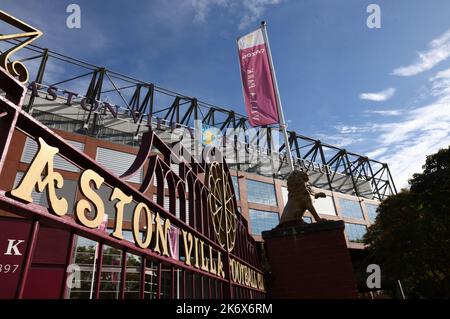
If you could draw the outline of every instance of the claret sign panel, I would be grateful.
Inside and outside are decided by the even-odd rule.
[[[8,62],[0,70],[0,298],[254,298],[263,298],[265,294],[264,279],[257,254],[255,240],[249,235],[246,221],[238,211],[231,179],[227,166],[218,153],[212,150],[211,161],[195,162],[189,155],[179,159],[160,138],[150,130],[144,134],[138,153],[126,172],[119,176],[114,174],[22,110],[26,92],[26,77],[18,66]],[[35,155],[27,164],[17,162],[23,149],[17,149],[18,140],[31,139],[37,144]],[[56,163],[62,159],[76,167],[69,179],[58,169]],[[144,175],[138,187],[126,181],[142,171]],[[71,193],[66,190],[67,183],[76,183],[75,191]],[[170,169],[173,162],[179,163],[179,173]],[[169,199],[169,210],[164,209],[164,198]],[[44,201],[38,199],[40,194],[45,194]]]

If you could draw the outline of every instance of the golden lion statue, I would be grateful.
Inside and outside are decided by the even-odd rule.
[[[288,194],[288,201],[284,209],[281,217],[280,224],[290,221],[303,221],[303,215],[307,209],[313,216],[316,221],[317,222],[322,220],[316,211],[314,207],[310,196],[314,196],[316,198],[327,197],[323,192],[315,193],[311,190],[308,182],[309,178],[306,172],[295,170],[288,176],[287,182]]]

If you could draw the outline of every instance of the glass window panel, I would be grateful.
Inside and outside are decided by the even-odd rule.
[[[343,198],[339,198],[340,207],[342,216],[357,219],[364,219],[363,216],[360,204],[358,201],[345,199]]]
[[[75,281],[73,284],[73,288],[69,288],[68,295],[69,299],[88,299],[93,297],[94,279],[95,281],[94,270],[94,264],[96,260],[95,256],[97,247],[97,242],[91,240],[80,236],[76,236],[75,241],[75,247],[73,256],[72,263],[78,266],[80,270],[80,280],[79,285],[75,285]]]
[[[100,287],[100,292],[99,297],[102,299],[118,299],[119,297],[120,284],[121,270],[122,254],[121,250],[111,247],[107,245],[103,245],[103,261],[101,274]]]
[[[141,258],[133,254],[127,253],[126,266],[126,272],[125,289],[124,294],[125,292],[125,299],[139,299],[140,285],[141,262]]]
[[[374,222],[376,218],[377,214],[377,211],[378,205],[374,204],[365,203],[366,208],[368,213],[369,220],[370,222]]]
[[[253,203],[257,203],[274,206],[277,206],[277,202],[276,198],[275,189],[273,184],[267,183],[251,180],[247,180],[247,191],[248,201]]]
[[[349,223],[345,223],[345,231],[347,235],[349,241],[354,242],[359,242],[359,243],[363,242],[363,237],[367,231],[367,227],[364,225],[355,224]]]
[[[161,281],[161,299],[168,299],[171,297],[172,279],[172,271],[170,267],[163,265],[162,264]]]
[[[236,176],[231,176],[233,184],[234,191],[236,195],[236,200],[239,200],[240,199],[240,195],[238,181],[238,177]]]
[[[144,299],[156,299],[157,297],[158,274],[158,264],[155,262],[150,260],[146,260],[145,275],[144,297]]]
[[[332,197],[328,196],[326,196],[328,197],[315,199],[314,197],[310,197],[312,198],[313,204],[316,210],[319,214],[331,215],[336,216],[335,208],[334,206]]]
[[[261,235],[262,231],[271,230],[279,224],[279,216],[277,212],[262,211],[253,209],[249,209],[250,223],[251,227],[251,231],[253,235]]]

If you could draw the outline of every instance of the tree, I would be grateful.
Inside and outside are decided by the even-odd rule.
[[[427,157],[422,173],[413,175],[409,182],[410,190],[403,190],[398,194],[390,196],[381,202],[375,222],[368,230],[363,242],[368,245],[369,257],[382,266],[382,273],[391,280],[401,279],[407,297],[426,298],[435,298],[450,297],[450,147]]]

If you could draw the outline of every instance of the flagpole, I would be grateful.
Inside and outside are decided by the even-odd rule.
[[[271,53],[267,32],[267,25],[265,21],[261,21],[261,28],[263,32],[264,42],[266,43],[268,54],[271,73],[275,89],[277,104],[278,115],[279,119],[279,123],[284,137],[285,143],[287,161],[290,169],[290,171],[294,171],[294,164],[292,160],[291,149],[290,150],[289,140],[287,132],[287,125],[285,122],[284,113],[283,113],[281,101],[277,82]]]

